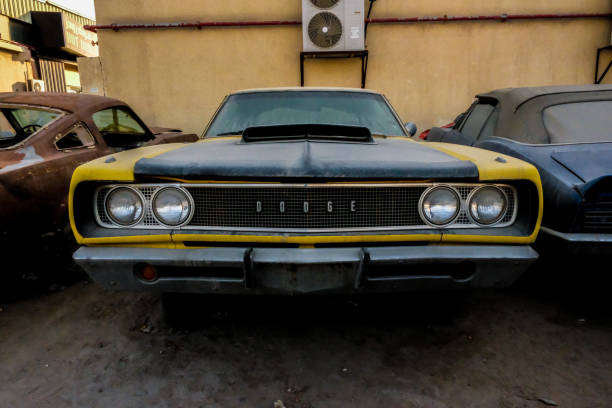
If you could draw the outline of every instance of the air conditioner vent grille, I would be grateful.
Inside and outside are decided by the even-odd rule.
[[[335,6],[340,0],[310,0],[313,5],[318,8],[323,9],[328,9]]]
[[[327,48],[332,47],[338,43],[342,36],[343,28],[341,20],[334,14],[327,12],[322,12],[315,15],[310,21],[308,27],[308,34],[311,41],[316,45],[322,48]]]

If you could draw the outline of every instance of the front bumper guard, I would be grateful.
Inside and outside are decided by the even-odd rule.
[[[502,287],[510,286],[539,256],[530,246],[456,245],[428,245],[391,247],[302,249],[294,248],[224,248],[168,249],[104,247],[81,247],[74,255],[75,262],[84,268],[94,281],[107,289],[122,290],[150,290],[164,292],[256,294],[270,293],[283,294],[375,292]],[[159,273],[158,279],[152,282],[145,281],[135,272],[140,265],[152,265]]]
[[[557,231],[546,227],[542,227],[538,241],[539,246],[543,247],[545,252],[547,247],[552,248],[552,251],[560,251],[573,255],[608,255],[612,254],[612,233],[569,233]]]

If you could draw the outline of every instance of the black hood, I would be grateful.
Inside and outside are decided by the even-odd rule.
[[[552,152],[552,158],[573,173],[582,179],[586,183],[590,183],[598,179],[605,177],[612,176],[612,143],[594,143],[592,144],[580,144],[563,146],[563,149],[559,148]]]
[[[188,145],[153,158],[143,158],[136,163],[134,171],[136,177],[157,177],[161,176],[194,180],[307,180],[314,179],[319,181],[336,179],[349,180],[413,180],[436,179],[477,179],[479,174],[476,165],[469,161],[460,160],[426,145],[401,138],[375,138],[373,143],[357,143],[310,140],[246,143],[237,138],[220,138]]]

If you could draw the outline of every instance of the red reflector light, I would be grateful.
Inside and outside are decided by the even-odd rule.
[[[138,265],[136,268],[136,275],[141,279],[145,281],[152,282],[158,279],[158,274],[156,268],[150,265]]]

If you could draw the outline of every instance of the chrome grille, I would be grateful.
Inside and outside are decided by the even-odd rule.
[[[612,233],[612,192],[599,192],[593,199],[586,202],[583,208],[581,227],[582,232],[589,233]]]
[[[105,187],[98,190],[96,194],[95,202],[96,210],[96,215],[100,223],[107,225],[112,225],[111,221],[106,213],[105,206],[105,198],[111,189],[110,187]]]
[[[186,188],[192,195],[196,204],[196,211],[189,225],[221,227],[228,226],[243,228],[312,229],[340,229],[408,226],[425,225],[418,214],[418,202],[426,187],[401,188],[387,187],[377,188],[331,187],[313,188],[309,187],[241,188],[191,188]],[[258,201],[260,205],[260,212],[256,211]],[[331,204],[331,212],[327,206]]]
[[[422,221],[418,211],[419,200],[424,191],[434,184],[387,184],[297,185],[275,184],[188,184],[181,185],[194,197],[195,209],[192,219],[181,229],[241,230],[291,232],[307,232],[349,230],[381,230],[426,229],[433,228]],[[462,207],[457,220],[447,228],[478,228],[467,215],[466,199],[473,190],[482,185],[472,184],[451,184],[459,193],[462,199]],[[155,220],[150,207],[150,199],[156,190],[169,184],[157,185],[132,185],[147,199],[144,218],[135,228],[152,229],[164,227]],[[512,224],[516,216],[517,204],[515,189],[511,186],[499,185],[508,197],[508,209],[506,215],[495,227],[502,227]],[[113,186],[105,186],[97,190],[95,202],[98,223],[106,227],[114,227],[104,212],[104,197]]]

